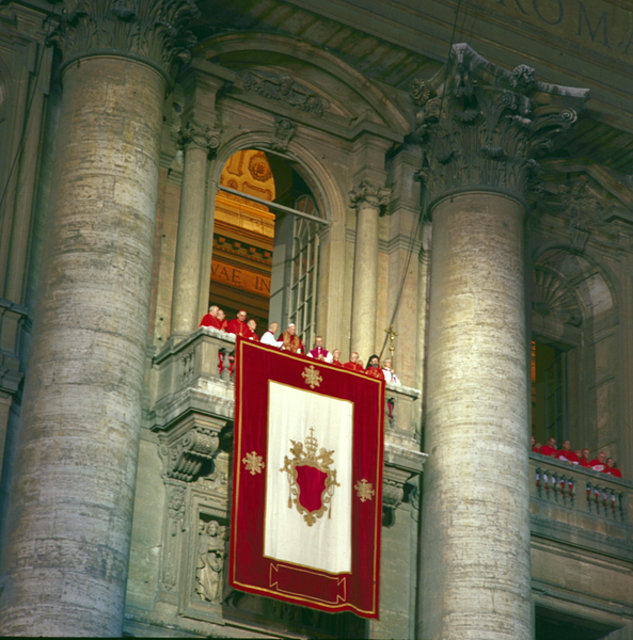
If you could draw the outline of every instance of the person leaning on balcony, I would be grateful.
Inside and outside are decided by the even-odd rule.
[[[604,472],[619,478],[623,477],[622,476],[620,470],[618,469],[615,460],[609,456],[606,463]]]
[[[568,462],[574,464],[579,464],[580,461],[577,455],[571,449],[571,445],[570,440],[564,440],[562,447],[556,454],[556,459]]]
[[[392,367],[392,358],[387,358],[383,360],[382,367],[383,374],[386,382],[396,385],[401,385],[400,381]]]
[[[290,351],[294,353],[303,353],[304,349],[303,344],[299,336],[296,335],[296,326],[294,323],[290,323],[282,335],[282,349]]]
[[[355,351],[350,354],[350,360],[342,365],[343,367],[352,371],[364,372],[364,368],[362,364],[359,360],[359,353]]]
[[[541,450],[541,454],[546,456],[555,457],[558,450],[557,449],[556,441],[554,437],[550,437],[547,442],[547,444],[542,446]]]
[[[261,339],[261,343],[279,348],[283,345],[283,341],[276,339],[275,334],[277,333],[279,326],[278,322],[274,321],[269,324],[268,330],[262,335]]]
[[[369,359],[367,366],[365,370],[365,374],[369,376],[380,380],[384,380],[385,378],[384,374],[380,365],[379,358],[377,354],[372,354]]]
[[[600,451],[597,458],[591,460],[589,464],[591,468],[595,471],[602,472],[604,471],[606,466],[605,462],[606,454],[602,451]]]
[[[237,312],[236,317],[229,322],[226,329],[226,332],[241,336],[246,338],[250,337],[251,331],[246,323],[247,312],[243,309],[242,309]]]
[[[248,336],[249,339],[255,341],[260,341],[260,339],[256,332],[256,330],[257,324],[255,319],[252,318],[247,321],[247,326],[250,332]]]
[[[215,328],[219,330],[222,328],[222,324],[218,317],[218,313],[220,310],[217,305],[211,305],[209,308],[208,313],[204,315],[199,324],[199,327],[205,326],[209,326]]]
[[[590,453],[589,449],[585,447],[585,448],[582,449],[582,454],[580,458],[580,466],[588,468],[590,467]]]
[[[315,345],[313,349],[307,354],[309,358],[310,357],[327,363],[331,363],[332,359],[332,354],[324,347],[323,338],[320,336],[316,336],[315,341]]]
[[[534,435],[531,435],[531,451],[540,454],[542,449],[542,446],[540,442],[536,442]]]
[[[340,361],[340,357],[341,353],[340,349],[334,349],[332,352],[332,360],[331,364],[337,367],[342,368],[344,367],[343,363]]]
[[[220,308],[217,313],[217,318],[220,323],[220,330],[225,331],[226,333],[228,325],[228,321],[226,319],[226,315],[223,309]]]

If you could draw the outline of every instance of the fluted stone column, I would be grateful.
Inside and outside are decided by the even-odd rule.
[[[187,335],[199,325],[199,305],[204,234],[207,211],[207,190],[208,154],[218,146],[217,137],[207,128],[189,121],[181,135],[184,148],[184,169],[181,195],[172,303],[172,316],[171,331],[172,335]]]
[[[429,90],[420,115],[428,157],[424,175],[433,223],[425,444],[429,456],[424,475],[420,608],[417,637],[427,640],[528,640],[532,638],[529,542],[528,410],[524,275],[524,206],[522,202],[535,148],[542,148],[551,131],[575,119],[575,114],[561,105],[582,104],[583,92],[536,82],[531,69],[522,66],[509,73],[488,63],[465,45],[454,46],[442,110]],[[539,118],[540,99],[547,103],[547,121]]]
[[[57,139],[52,212],[40,303],[36,311],[31,357],[26,382],[8,514],[7,538],[2,557],[2,587],[0,591],[0,628],[5,635],[86,636],[121,636],[137,456],[157,188],[159,142],[166,77],[176,29],[190,14],[188,2],[136,2],[138,14],[115,3],[85,3],[82,12],[68,11],[63,17],[56,37],[64,56],[62,105]]]
[[[362,180],[350,194],[351,205],[356,208],[357,218],[352,301],[352,322],[351,351],[358,351],[365,365],[368,358],[375,351],[377,284],[378,239],[378,220],[381,208],[386,204],[389,193],[388,189],[377,186],[366,180]]]

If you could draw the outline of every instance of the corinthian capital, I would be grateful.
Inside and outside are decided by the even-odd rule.
[[[391,192],[388,188],[379,186],[366,179],[362,179],[349,193],[350,203],[353,207],[359,208],[364,204],[377,208],[386,206]]]
[[[214,154],[220,143],[220,135],[218,131],[212,129],[208,126],[204,126],[192,120],[188,120],[181,128],[179,132],[179,144],[184,147],[193,145],[205,150],[210,154]]]
[[[533,69],[521,64],[510,72],[487,61],[464,43],[452,46],[444,87],[419,87],[420,83],[411,86],[412,99],[421,107],[417,115],[418,128],[413,138],[424,145],[425,159],[421,177],[432,200],[452,192],[472,188],[487,188],[503,191],[523,199],[527,177],[536,166],[538,159],[552,148],[557,134],[574,123],[588,96],[588,90],[549,84],[537,81]]]
[[[80,58],[97,54],[123,55],[143,61],[157,68],[168,76],[175,60],[188,60],[191,47],[195,44],[195,37],[183,28],[199,13],[194,0],[65,0],[58,26],[49,39],[61,49],[65,65]]]

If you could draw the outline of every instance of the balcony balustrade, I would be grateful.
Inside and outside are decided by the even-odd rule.
[[[158,434],[163,458],[167,461],[166,476],[188,482],[193,481],[203,473],[216,454],[222,433],[230,430],[234,415],[234,372],[235,336],[203,326],[181,341],[168,343],[153,359],[153,376],[150,384],[151,408],[147,416],[150,429]],[[419,413],[420,391],[405,386],[387,385],[385,407],[385,462],[384,505],[392,517],[405,495],[405,483],[421,473],[426,454],[420,451]]]
[[[627,561],[633,561],[633,550],[630,544],[633,534],[633,516],[630,506],[633,495],[633,485],[630,481],[530,452],[531,487],[530,514],[532,535],[569,544],[592,551],[607,553]]]

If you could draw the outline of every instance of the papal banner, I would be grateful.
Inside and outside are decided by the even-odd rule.
[[[384,382],[311,359],[238,338],[236,346],[236,395],[233,494],[229,582],[236,589],[330,612],[350,610],[363,617],[378,617],[378,600],[384,406]]]

